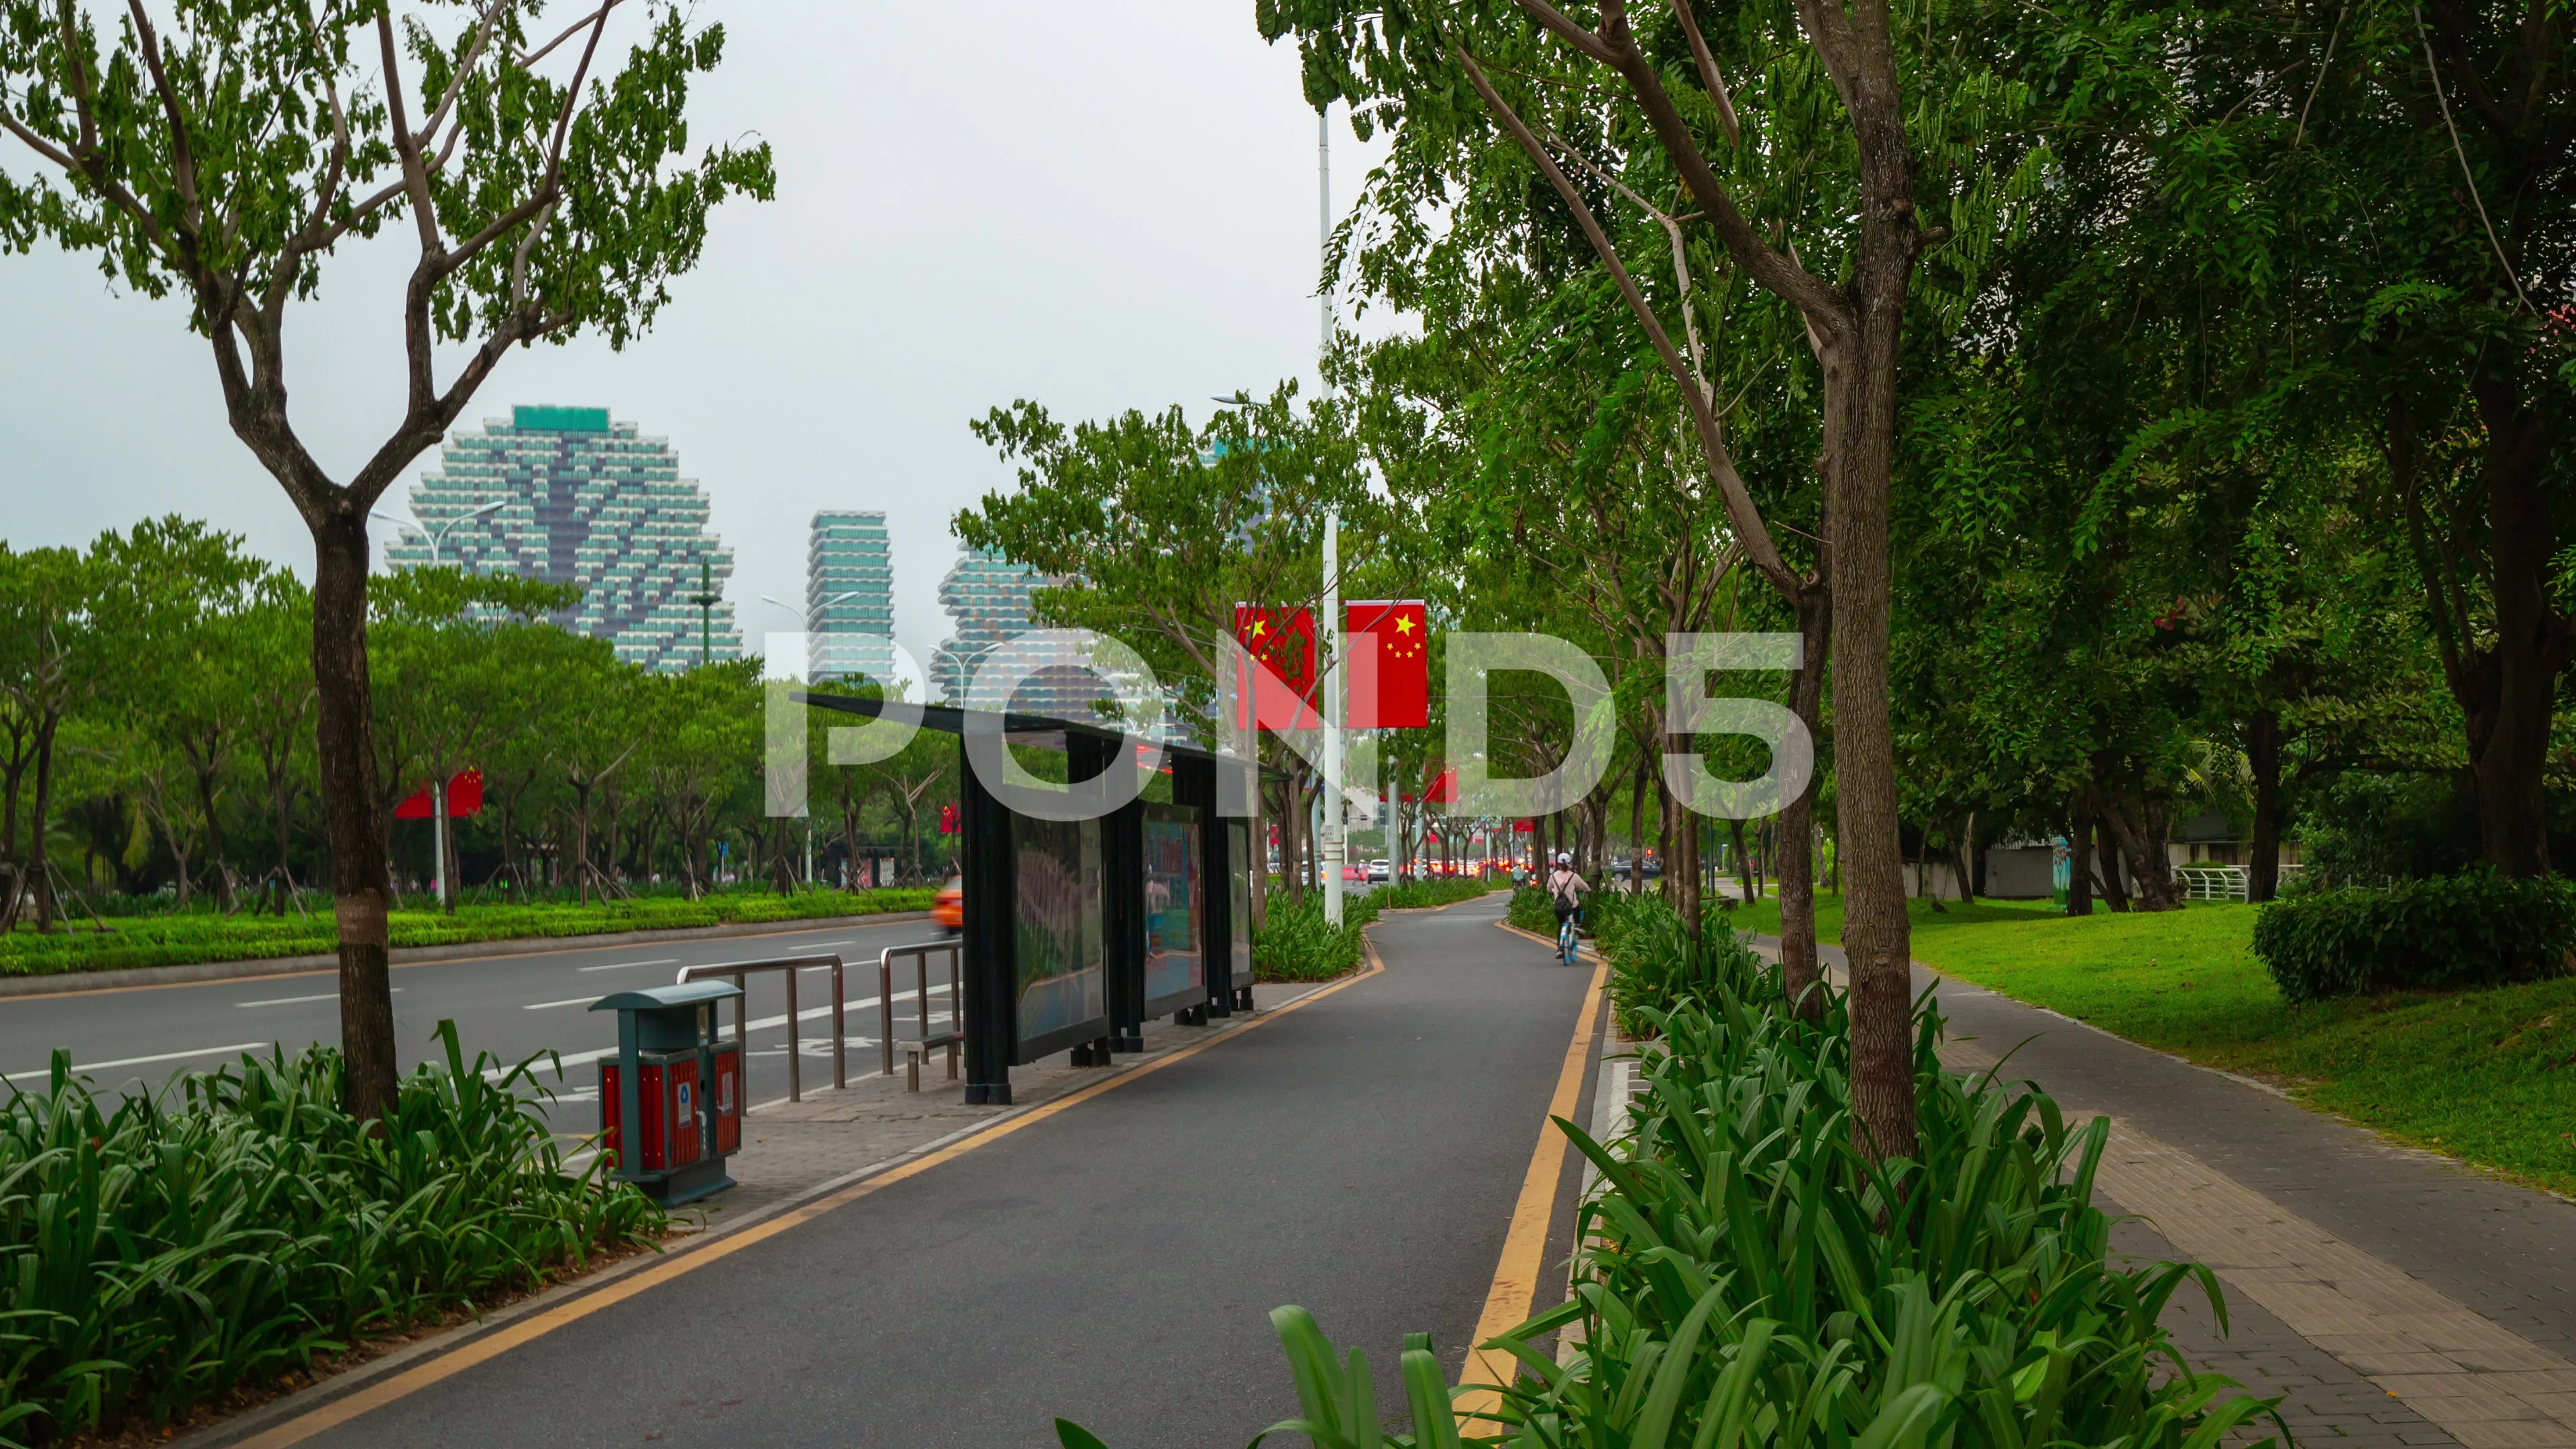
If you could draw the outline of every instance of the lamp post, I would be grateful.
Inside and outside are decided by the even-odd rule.
[[[442,768],[434,770],[430,786],[433,799],[434,838],[434,878],[436,895],[442,910],[449,907],[449,883],[447,867],[447,782]],[[432,543],[433,565],[440,561],[445,537],[457,526],[492,513],[506,506],[507,499],[487,503],[433,527],[414,519],[407,524],[426,535]],[[407,522],[379,509],[370,508],[370,516],[402,526]]]
[[[380,509],[370,509],[370,516],[403,527],[414,528],[430,538],[433,550],[433,565],[441,560],[444,537],[457,526],[471,520],[485,516],[506,506],[508,500],[495,500],[435,526],[418,521],[398,518]]]
[[[773,596],[764,594],[760,596],[761,601],[797,615],[809,636],[812,631],[811,616],[863,591],[851,590],[828,598],[808,609],[800,609]],[[804,829],[804,878],[810,886],[814,881],[812,828],[809,814]]]

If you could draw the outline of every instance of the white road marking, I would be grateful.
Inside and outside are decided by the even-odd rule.
[[[84,1073],[120,1067],[134,1066],[254,1051],[273,1046],[272,1042],[249,1042],[237,1044],[73,1065],[71,1072]],[[49,1066],[13,1074],[19,1077],[43,1077],[51,1071]],[[9,1078],[12,1074],[0,1074],[0,1081]]]
[[[338,1000],[339,992],[335,992],[234,1003],[237,1008],[251,1008]],[[398,995],[405,988],[395,987],[390,991]]]
[[[595,965],[576,968],[580,972],[584,973],[652,966],[679,964],[678,958],[666,958]]]
[[[524,1005],[523,1010],[537,1010],[557,1008],[574,1005],[586,1005],[600,999],[595,996],[587,996],[580,998],[576,998]]]

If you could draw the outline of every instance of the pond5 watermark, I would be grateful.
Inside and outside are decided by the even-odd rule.
[[[1229,637],[1219,640],[1214,677],[1177,699],[1138,652],[1116,638],[1081,628],[1023,631],[978,654],[963,674],[963,699],[941,726],[960,733],[967,769],[1010,811],[1043,820],[1070,821],[1106,817],[1137,798],[1173,744],[1212,753],[1218,763],[1218,814],[1239,819],[1253,814],[1251,779],[1259,735],[1269,733],[1284,752],[1319,770],[1324,759],[1324,709],[1337,688],[1345,718],[1374,718],[1380,667],[1372,634],[1353,635],[1337,679],[1310,695],[1288,684]],[[1449,632],[1443,641],[1441,755],[1454,785],[1435,806],[1450,817],[1525,818],[1555,814],[1590,796],[1613,761],[1619,721],[1611,687],[1598,662],[1573,641],[1538,633]],[[1676,802],[1698,816],[1751,820],[1775,814],[1807,790],[1816,765],[1813,736],[1792,711],[1771,700],[1716,692],[1714,676],[1792,672],[1804,666],[1801,637],[1792,633],[1714,632],[1665,635],[1665,737],[1741,736],[1769,754],[1762,773],[1738,780],[1720,773],[1701,750],[1666,749],[1660,760],[1662,779]],[[881,636],[770,633],[765,640],[773,667],[810,657],[814,639],[859,640],[892,662],[893,677],[840,675],[837,689],[821,693],[793,666],[765,681],[765,808],[770,816],[806,816],[813,704],[858,716],[861,722],[825,725],[823,761],[834,766],[875,764],[903,753],[927,722],[925,672],[903,646]],[[1548,681],[1565,708],[1545,711],[1560,727],[1545,745],[1557,763],[1538,774],[1515,773],[1508,764],[1524,752],[1495,750],[1496,679],[1516,673]],[[1044,779],[1012,751],[1013,743],[1044,745],[1068,723],[1113,732],[1123,741],[1107,768],[1080,780]],[[1345,739],[1344,791],[1363,820],[1375,817],[1378,773],[1372,731],[1349,731]],[[1083,701],[1088,716],[1012,711],[1030,695]],[[1512,707],[1529,708],[1533,696],[1520,689]]]

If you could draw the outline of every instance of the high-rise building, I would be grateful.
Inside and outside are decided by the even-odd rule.
[[[424,472],[410,495],[413,515],[436,539],[411,529],[385,550],[389,567],[455,564],[475,573],[504,573],[581,586],[583,598],[555,619],[566,628],[609,640],[621,660],[666,672],[740,656],[742,646],[731,605],[720,598],[734,559],[708,529],[709,498],[695,481],[678,477],[676,453],[663,438],[639,436],[635,423],[612,421],[606,408],[519,406],[508,421],[488,420],[481,433],[458,433],[446,444],[438,472]]]
[[[856,676],[890,687],[895,681],[890,545],[885,512],[823,510],[812,516],[807,597],[809,679]]]
[[[954,635],[938,649],[931,666],[934,685],[948,703],[964,705],[973,670],[992,649],[1013,637],[1038,626],[1033,623],[1031,597],[1036,590],[1053,586],[1061,581],[984,551],[968,550],[941,581],[938,597],[954,622]],[[1077,720],[1096,718],[1092,703],[1107,694],[1075,652],[1063,650],[1063,663],[1044,665],[1014,693],[1014,711]]]

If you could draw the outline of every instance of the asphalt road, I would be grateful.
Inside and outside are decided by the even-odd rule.
[[[1430,1330],[1453,1378],[1480,1310],[1591,972],[1561,967],[1543,945],[1496,930],[1499,897],[1377,927],[1388,970],[938,1166],[596,1312],[307,1441],[349,1446],[548,1445],[1052,1445],[1054,1415],[1083,1422],[1113,1447],[1240,1444],[1297,1406],[1266,1312],[1278,1303],[1306,1304],[1338,1344],[1368,1349],[1384,1406],[1401,1404],[1393,1373],[1403,1332]],[[1563,1257],[1569,1171],[1549,1256]]]
[[[436,1024],[452,1018],[466,1052],[487,1051],[506,1064],[552,1049],[565,1057],[560,1103],[565,1131],[594,1129],[597,1073],[588,1063],[615,1048],[615,1014],[588,1012],[587,1005],[614,990],[671,983],[681,966],[839,951],[846,961],[851,1074],[876,1071],[876,1040],[877,956],[885,946],[938,939],[941,929],[926,919],[891,924],[800,929],[750,936],[552,951],[523,942],[495,943],[489,956],[394,967],[396,1029],[404,1067],[437,1055]],[[204,1068],[277,1043],[289,1050],[339,1039],[336,973],[320,972],[180,985],[0,999],[0,1070],[22,1086],[41,1082],[58,1047],[103,1091],[158,1087],[179,1071]],[[778,973],[763,973],[747,982],[751,1019],[747,1096],[756,1103],[787,1093],[785,989]],[[799,984],[805,1083],[829,1085],[829,973],[808,967]],[[898,963],[898,995],[909,990]]]

